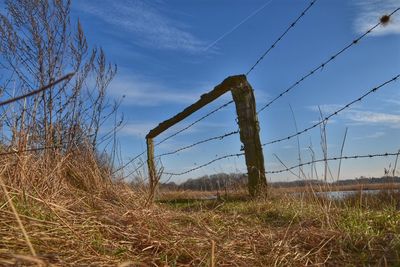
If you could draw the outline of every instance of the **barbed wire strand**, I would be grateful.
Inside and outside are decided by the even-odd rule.
[[[273,174],[285,172],[289,171],[296,168],[315,163],[330,161],[341,160],[351,159],[355,159],[370,158],[379,157],[396,156],[400,155],[400,151],[393,153],[385,153],[375,154],[361,155],[345,156],[322,159],[315,160],[299,164],[298,165],[283,169],[274,171],[270,171],[264,172],[267,174]],[[201,165],[183,172],[178,173],[164,172],[163,174],[174,176],[180,176],[194,171],[212,164],[212,163],[228,158],[243,156],[245,154],[243,153],[239,153],[237,154],[231,154],[220,157]]]
[[[297,86],[301,83],[306,79],[316,73],[316,71],[321,70],[328,64],[340,55],[349,49],[360,41],[374,30],[383,23],[380,20],[379,22],[369,29],[364,33],[343,48],[341,50],[334,54],[321,64],[313,69],[307,74],[305,75],[290,86],[266,104],[260,109],[257,111],[257,115],[258,114],[267,108],[279,99]],[[394,14],[400,10],[400,7],[392,11],[388,16],[390,17]]]
[[[279,42],[280,42],[289,31],[296,26],[297,23],[307,12],[315,3],[318,0],[314,0],[310,2],[310,3],[307,7],[307,8],[303,10],[301,14],[294,20],[278,38],[265,52],[261,55],[253,66],[247,71],[246,76],[248,76],[255,68],[265,57],[271,50],[275,48],[278,43]]]
[[[381,157],[396,156],[400,154],[400,151],[393,153],[369,154],[367,155],[357,155],[349,156],[333,157],[324,159],[320,159],[307,162],[298,165],[283,169],[274,171],[268,171],[264,173],[268,174],[274,174],[286,172],[303,166],[321,162],[332,161],[340,160],[353,159],[372,158],[377,157]]]
[[[210,165],[215,162],[225,159],[235,157],[239,157],[245,155],[244,153],[238,153],[236,154],[231,154],[219,157],[210,161],[206,163],[188,170],[183,172],[177,173],[163,172],[163,174],[174,176],[180,176],[189,173],[207,166]]]
[[[232,99],[231,101],[227,102],[220,106],[214,109],[205,115],[193,122],[187,126],[176,132],[168,136],[155,144],[155,146],[159,145],[164,142],[177,135],[187,130],[196,124],[210,116],[220,110],[226,107],[234,102]]]
[[[0,106],[3,106],[20,100],[37,94],[42,92],[54,86],[64,80],[72,78],[72,77],[74,74],[75,73],[70,73],[60,78],[53,82],[49,83],[49,84],[38,89],[22,95],[8,99],[4,101],[0,102]]]
[[[169,155],[175,154],[184,150],[189,149],[195,146],[212,141],[217,140],[221,140],[229,136],[234,135],[239,133],[239,130],[235,131],[234,131],[217,136],[212,137],[205,139],[203,139],[192,144],[182,147],[170,152],[163,153],[159,155],[156,155],[155,158],[161,157]]]
[[[305,129],[296,133],[283,138],[278,139],[262,144],[262,146],[270,145],[272,144],[281,142],[295,137],[305,133],[310,130],[326,122],[333,117],[337,115],[344,110],[348,108],[354,104],[361,101],[366,97],[371,94],[377,91],[386,85],[395,81],[400,78],[400,74],[397,75],[391,79],[373,88],[361,96],[354,100],[350,102],[341,108],[330,114],[320,121]]]

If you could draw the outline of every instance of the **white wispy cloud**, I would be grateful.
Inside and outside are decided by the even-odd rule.
[[[144,122],[136,121],[131,121],[124,126],[119,133],[122,136],[132,136],[140,138],[144,138],[150,130],[157,126],[161,121],[154,121],[150,122],[148,121]],[[191,135],[195,133],[207,133],[208,135],[217,131],[223,131],[224,128],[229,128],[226,124],[218,122],[201,122],[184,131],[179,135]],[[173,128],[162,134],[168,137],[168,135],[186,127],[193,122],[191,121],[185,121],[178,123],[180,124]],[[188,144],[180,142],[180,146]],[[164,138],[160,134],[160,139]]]
[[[136,76],[129,77],[121,75],[116,77],[110,86],[109,92],[111,96],[118,98],[124,97],[123,104],[131,106],[157,106],[169,104],[192,104],[200,98],[201,92],[185,90],[172,90],[163,85],[162,82],[156,81],[152,81]]]
[[[399,100],[397,99],[389,99],[385,100],[385,101],[392,104],[399,105],[400,107],[400,98]]]
[[[144,139],[148,132],[157,125],[156,123],[146,122],[133,122],[135,123],[130,123],[124,126],[120,133],[121,136],[131,136],[135,137],[142,138]]]
[[[322,104],[322,105],[315,106],[317,105],[306,107],[309,108],[311,110],[319,113],[319,110],[321,110],[322,114],[325,115],[330,114],[338,110],[344,106],[343,104]],[[360,107],[360,105],[356,105],[358,104],[354,105],[348,109],[346,111],[351,110],[354,108]]]
[[[111,97],[118,99],[123,98],[123,105],[128,105],[132,107],[153,107],[171,104],[189,105],[199,100],[202,95],[214,89],[216,85],[210,85],[212,83],[196,82],[180,85],[175,89],[165,85],[165,82],[155,78],[151,78],[139,75],[128,75],[126,71],[124,72],[126,73],[117,75],[110,85],[108,92]],[[228,92],[221,96],[216,101],[226,102],[227,101],[232,100],[231,92]],[[269,95],[261,91],[257,91],[257,98],[266,99]],[[210,104],[211,107],[217,107],[219,102]],[[223,111],[230,111],[232,106],[221,110]]]
[[[389,108],[399,109],[400,107],[400,91],[399,93],[393,94],[389,97],[384,99],[385,102],[389,104]]]
[[[95,1],[76,1],[79,10],[93,15],[111,25],[121,28],[127,33],[134,35],[132,41],[140,45],[148,47],[152,47],[160,49],[185,51],[193,53],[202,52],[207,44],[188,31],[188,26],[172,19],[159,10],[156,5],[158,3],[152,4],[141,0],[127,1],[129,0],[115,1],[108,0],[100,1]]]
[[[291,145],[286,145],[282,146],[282,149],[295,149],[295,146]]]
[[[400,115],[398,114],[394,114],[378,112],[366,111],[356,110],[352,110],[354,111],[346,112],[345,117],[350,120],[358,123],[367,124],[381,124],[395,128],[400,128]]]
[[[343,118],[349,121],[354,125],[374,125],[378,124],[384,126],[395,128],[400,128],[400,114],[394,113],[380,112],[363,110],[360,106],[355,106],[354,108],[350,108],[339,113],[338,118]],[[322,105],[320,107],[324,114],[330,114],[342,107],[344,105],[330,104]],[[314,111],[319,112],[317,106],[310,107],[310,109]]]
[[[354,22],[354,27],[356,32],[361,34],[366,32],[370,28],[376,24],[383,15],[389,14],[393,11],[400,6],[400,0],[356,0],[356,7],[358,10]],[[380,36],[388,34],[400,34],[400,12],[398,12],[392,16],[388,24],[383,26],[382,25],[375,29],[370,35],[373,36]]]
[[[386,135],[386,133],[382,131],[378,131],[367,135],[365,135],[358,137],[354,137],[353,140],[371,139],[376,139],[382,137]]]

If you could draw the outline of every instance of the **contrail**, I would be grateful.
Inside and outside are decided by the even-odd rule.
[[[261,11],[273,1],[274,0],[270,0],[267,2],[259,8],[252,13],[239,23],[233,27],[233,28],[222,35],[217,39],[205,48],[204,51],[206,51],[212,47],[217,43],[228,35],[230,34],[251,18],[257,14]]]

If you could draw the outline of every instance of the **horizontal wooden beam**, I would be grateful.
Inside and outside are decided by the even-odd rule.
[[[235,76],[231,76],[225,79],[222,83],[218,85],[211,91],[207,93],[202,95],[198,101],[184,109],[184,110],[173,117],[161,123],[147,134],[146,139],[154,138],[171,127],[172,126],[186,118],[195,112],[216,99],[225,93],[229,91],[234,87],[238,86],[241,82],[247,82],[246,75],[237,75]]]

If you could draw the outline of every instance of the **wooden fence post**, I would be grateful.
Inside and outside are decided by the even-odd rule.
[[[157,182],[156,172],[154,158],[154,146],[153,139],[151,138],[146,138],[147,148],[147,163],[148,167],[149,183],[149,197],[148,201],[150,204],[153,200],[155,193]]]
[[[199,100],[171,118],[161,123],[146,135],[147,151],[147,158],[149,177],[150,194],[149,198],[150,202],[154,197],[154,192],[156,189],[158,181],[154,159],[154,148],[153,139],[163,132],[227,92],[231,91],[236,108],[240,130],[240,138],[244,146],[245,156],[248,173],[248,182],[249,192],[251,196],[258,196],[266,186],[266,182],[263,153],[261,143],[259,136],[259,126],[256,112],[255,101],[253,90],[247,80],[245,75],[236,75],[227,78],[208,93],[202,95]]]
[[[238,119],[238,122],[240,130],[240,139],[243,144],[243,149],[245,153],[245,157],[248,173],[248,187],[250,195],[253,197],[259,196],[266,187],[267,183],[266,180],[263,153],[259,133],[260,130],[256,110],[255,100],[253,90],[250,84],[249,84],[246,79],[230,89],[235,102]]]

